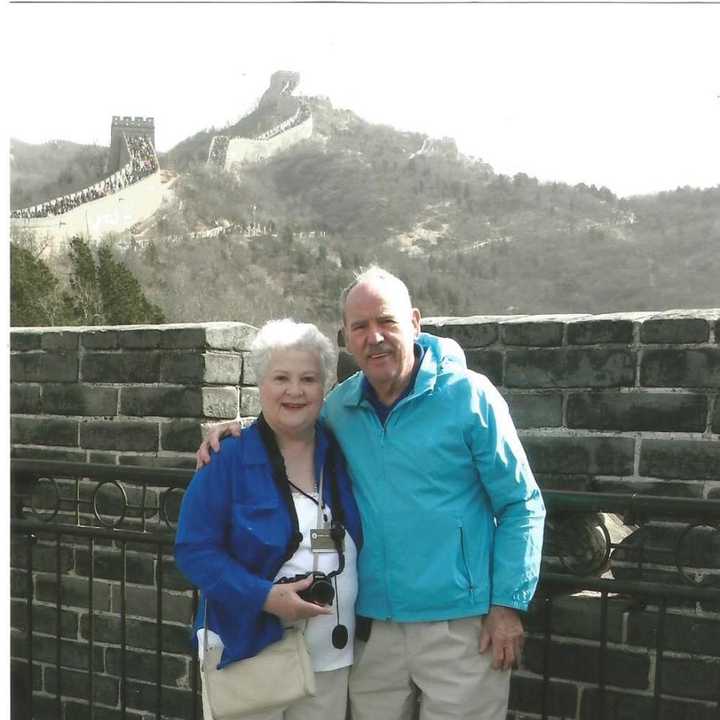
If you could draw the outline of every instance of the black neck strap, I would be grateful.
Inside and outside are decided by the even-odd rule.
[[[293,530],[286,553],[285,561],[291,558],[297,550],[302,541],[295,504],[292,497],[291,486],[282,454],[279,448],[275,434],[261,413],[256,422],[261,439],[270,460],[273,479],[281,496],[285,501],[288,507]],[[344,513],[340,499],[337,478],[337,442],[332,434],[328,430],[329,442],[325,465],[329,472],[331,500],[332,519],[344,525]]]

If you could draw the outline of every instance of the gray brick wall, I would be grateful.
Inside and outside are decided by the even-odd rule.
[[[469,367],[488,375],[506,398],[541,486],[556,489],[720,498],[720,311],[591,316],[442,318],[425,320],[424,330],[456,339],[464,347]],[[204,325],[11,330],[11,427],[13,456],[130,465],[192,467],[202,424],[259,412],[257,385],[245,361],[255,329],[240,323],[212,323]],[[65,718],[89,718],[87,699],[88,642],[92,624],[95,718],[119,718],[120,617],[127,614],[127,717],[133,720],[155,717],[156,673],[162,677],[163,718],[190,718],[192,711],[188,624],[193,601],[189,585],[176,569],[168,547],[162,554],[131,543],[126,554],[126,603],[122,603],[119,549],[98,541],[91,566],[87,540],[64,538],[59,552],[53,538],[40,536],[32,551],[34,718],[57,718],[56,603],[61,600],[62,701]],[[712,689],[720,686],[720,607],[679,608],[666,618],[663,675],[662,717],[716,718]],[[598,720],[599,600],[588,596],[555,598],[547,707],[552,717]],[[618,598],[609,603],[606,718],[653,716],[656,612]],[[542,691],[544,607],[536,602],[527,618],[529,634],[523,664],[513,677],[510,718],[538,717]],[[11,546],[11,651],[13,676],[24,677],[28,548],[21,535]],[[692,538],[698,565],[717,565],[717,534],[707,529]],[[671,548],[680,534],[675,527],[648,527],[653,548]],[[162,577],[162,662],[157,665],[157,578]],[[353,370],[347,355],[339,362],[342,377]],[[672,579],[672,569],[660,569],[654,579]],[[92,574],[93,621],[89,613],[89,578]],[[80,497],[87,500],[93,488],[80,487]]]

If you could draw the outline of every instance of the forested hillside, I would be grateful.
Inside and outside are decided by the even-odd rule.
[[[327,99],[308,98],[313,113],[314,137],[266,161],[229,172],[204,164],[213,130],[202,131],[175,147],[159,162],[178,171],[174,199],[133,232],[109,238],[115,254],[138,278],[149,300],[160,307],[168,321],[235,319],[256,323],[283,314],[319,320],[328,327],[336,323],[338,293],[358,266],[377,261],[406,278],[424,315],[459,315],[493,313],[601,312],[720,306],[720,189],[679,189],[657,195],[619,199],[609,189],[587,184],[542,183],[522,173],[511,177],[500,175],[480,160],[460,155],[451,139],[430,140],[425,135],[369,124],[350,111],[334,109]],[[17,155],[12,173],[13,192],[40,193],[30,180],[30,159],[24,166]],[[60,169],[46,155],[47,177],[56,177]],[[255,127],[266,127],[258,117],[249,117]],[[96,156],[88,149],[88,167]]]

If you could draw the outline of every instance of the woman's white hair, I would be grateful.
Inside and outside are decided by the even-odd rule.
[[[335,379],[337,354],[332,343],[314,324],[297,322],[289,318],[268,321],[259,330],[250,348],[250,362],[255,374],[258,385],[262,380],[267,370],[272,353],[277,350],[302,350],[317,354],[320,364],[321,380],[326,389],[333,383]]]

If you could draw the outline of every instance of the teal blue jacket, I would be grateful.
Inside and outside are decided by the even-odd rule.
[[[361,517],[365,544],[358,560],[359,594],[356,608],[359,615],[402,622],[447,620],[487,613],[491,604],[526,610],[536,587],[539,572],[545,511],[543,501],[503,398],[486,377],[467,369],[463,352],[455,342],[421,333],[418,341],[426,350],[412,391],[392,409],[383,428],[362,390],[362,374],[358,372],[333,390],[326,400],[323,415],[336,436],[346,456]]]

